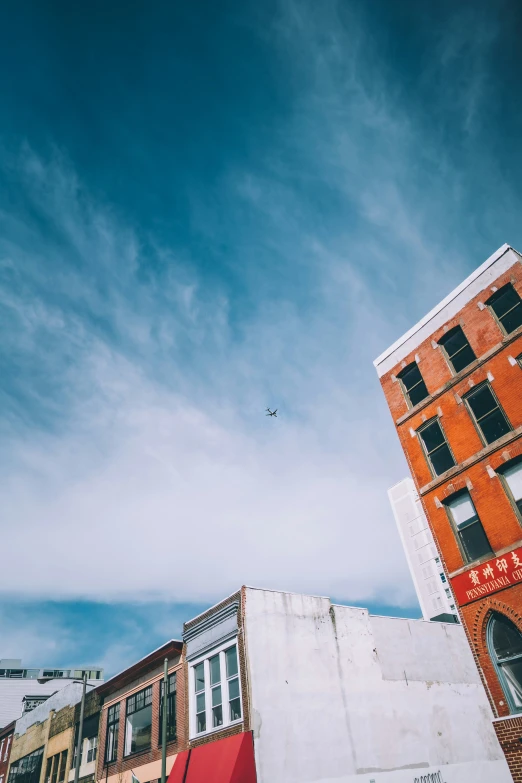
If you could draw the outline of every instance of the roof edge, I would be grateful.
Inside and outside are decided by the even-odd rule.
[[[520,255],[515,249],[506,243],[500,247],[478,267],[461,283],[455,288],[440,302],[403,335],[377,357],[373,362],[375,369],[396,350],[419,330],[437,315],[446,306],[478,277],[507,252],[511,250]]]

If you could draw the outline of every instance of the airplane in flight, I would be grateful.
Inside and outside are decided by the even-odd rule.
[[[277,417],[277,412],[278,408],[273,411],[271,411],[269,407],[265,410],[267,411],[266,415],[268,416],[275,417],[273,416]]]

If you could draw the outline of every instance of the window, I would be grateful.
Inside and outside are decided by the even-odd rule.
[[[4,755],[3,760],[3,762],[6,762],[8,758],[9,750],[13,735],[12,734],[8,736]]]
[[[167,685],[167,743],[176,739],[176,692],[177,688],[176,677],[176,671],[168,676]],[[160,687],[160,702],[159,725],[159,743],[161,746],[162,738],[163,714],[164,692],[164,684],[161,680]]]
[[[518,357],[517,355],[517,360],[521,367],[522,367],[522,355],[521,353]]]
[[[512,285],[509,283],[496,292],[487,300],[486,304],[491,308],[506,334],[509,334],[522,325],[522,301],[519,295]]]
[[[119,720],[120,706],[120,702],[109,707],[108,711],[105,761],[109,762],[117,760],[118,746]]]
[[[437,476],[457,465],[451,452],[440,423],[438,419],[433,419],[424,425],[417,431],[420,438],[432,471]]]
[[[414,406],[429,395],[417,363],[413,362],[404,368],[397,376],[400,380],[404,391],[411,406]]]
[[[511,499],[512,500],[521,516],[522,516],[522,459],[519,459],[504,466],[498,471],[507,489]]]
[[[490,545],[480,520],[477,514],[469,492],[466,490],[452,496],[445,504],[451,516],[458,539],[467,561],[470,562],[492,553]]]
[[[9,772],[8,783],[39,783],[44,749],[43,747],[12,763]]]
[[[125,755],[142,751],[150,748],[151,742],[152,718],[152,686],[150,686],[135,694],[127,699],[126,712],[125,751]]]
[[[45,779],[45,783],[64,783],[65,779],[65,771],[67,759],[67,750],[56,754],[48,759],[47,763]]]
[[[511,427],[490,386],[489,383],[485,382],[468,393],[464,398],[472,414],[486,444],[492,443],[507,433],[511,431]]]
[[[505,616],[495,613],[490,618],[487,629],[487,639],[489,654],[493,661],[510,708],[510,712],[522,712],[522,634],[514,624]]]
[[[443,348],[455,372],[458,373],[474,361],[476,357],[461,327],[457,326],[449,331],[438,341]]]
[[[97,755],[97,735],[88,739],[87,744],[87,763],[91,762],[95,760]]]
[[[191,723],[191,732],[192,736],[227,726],[242,719],[242,711],[237,651],[237,645],[233,644],[215,652],[204,660],[196,663],[191,669],[191,688],[192,692],[191,707],[193,717]]]

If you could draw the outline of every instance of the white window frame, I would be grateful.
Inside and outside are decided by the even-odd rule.
[[[189,662],[189,739],[203,737],[242,723],[244,719],[244,712],[241,683],[242,679],[237,637],[234,637]],[[241,717],[233,721],[229,720],[229,695],[228,680],[226,674],[226,662],[225,651],[235,646],[236,648],[238,667],[239,694],[241,713]],[[209,660],[218,654],[220,655],[220,664],[223,711],[223,723],[217,727],[212,727],[212,714],[210,672]],[[196,732],[196,716],[195,667],[203,662],[204,663],[206,730],[202,732]]]

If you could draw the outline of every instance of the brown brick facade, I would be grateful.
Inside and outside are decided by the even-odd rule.
[[[443,501],[459,490],[468,489],[495,556],[500,556],[522,545],[522,519],[509,497],[503,482],[496,472],[506,461],[522,455],[522,368],[516,360],[522,353],[522,326],[506,336],[493,314],[484,304],[493,291],[510,282],[522,297],[522,264],[518,261],[510,268],[491,281],[453,317],[418,344],[380,379],[408,463],[448,576],[452,578],[475,568],[492,556],[481,558],[473,564],[467,562]],[[509,715],[508,703],[487,648],[486,627],[493,611],[506,616],[522,631],[522,582],[460,607],[459,612],[495,716],[502,718]],[[487,379],[510,423],[512,431],[490,445],[483,441],[463,398],[470,389]],[[457,465],[440,476],[433,475],[416,431],[422,424],[434,417],[438,418]],[[522,716],[494,723],[515,781],[521,781],[522,753]],[[461,326],[477,359],[460,372],[455,374],[438,342],[445,333],[457,325]],[[409,408],[398,374],[411,362],[417,363],[430,395],[413,407]]]
[[[250,719],[250,695],[248,683],[248,672],[244,626],[244,618],[246,598],[246,590],[245,586],[239,591],[184,625],[186,630],[200,623],[234,602],[238,602],[237,624],[238,628],[237,643],[240,677],[240,682],[243,710],[243,720],[239,723],[220,731],[216,731],[199,738],[188,740],[188,724],[187,728],[188,747],[193,748],[247,731],[251,730]],[[187,687],[186,697],[187,701],[187,717],[188,715],[188,684],[189,680],[188,673],[189,664],[185,662],[185,675]]]
[[[160,685],[163,678],[163,671],[158,671],[150,678],[140,678],[139,682],[119,692],[116,698],[106,697],[100,718],[99,745],[96,780],[104,780],[116,775],[122,781],[125,772],[136,769],[146,764],[159,761],[162,754],[159,716],[160,706]],[[151,747],[145,751],[125,756],[125,724],[126,702],[129,697],[145,688],[152,684],[152,730]],[[175,665],[169,665],[168,674],[176,672],[177,679],[176,714],[177,738],[167,744],[167,758],[171,760],[180,751],[186,749],[188,736],[187,721],[185,669],[178,661]],[[107,731],[107,716],[109,707],[118,702],[120,703],[120,712],[117,760],[108,764],[105,761],[105,755]],[[144,779],[141,783],[148,783]]]

